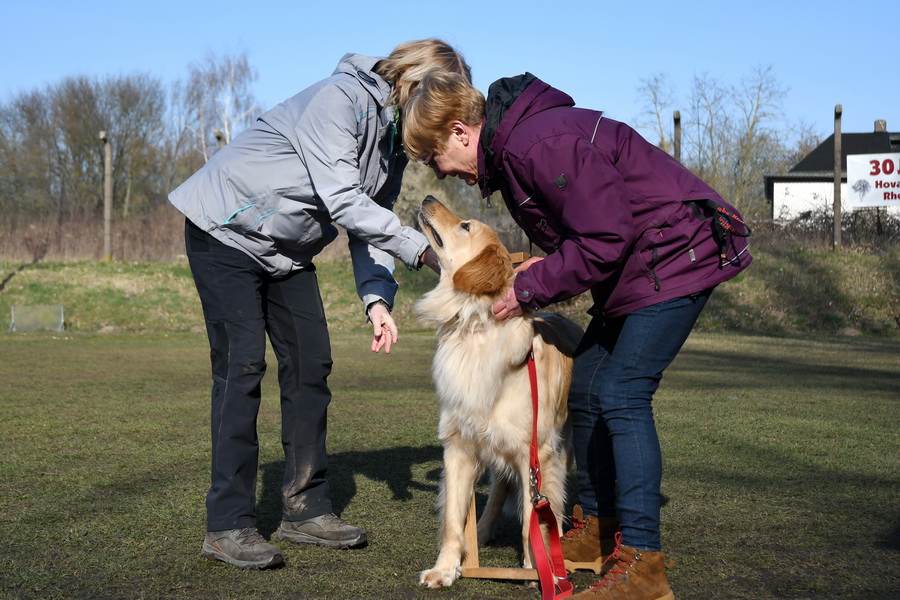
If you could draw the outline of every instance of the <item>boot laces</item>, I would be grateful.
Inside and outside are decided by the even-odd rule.
[[[573,515],[570,516],[572,528],[567,531],[563,536],[563,539],[570,540],[583,534],[586,529],[588,524],[586,520],[580,519]]]
[[[264,542],[265,540],[255,527],[244,527],[237,536],[237,540],[239,544],[253,545]]]
[[[600,580],[592,585],[591,588],[601,589],[605,589],[615,585],[621,581],[620,576],[628,575],[628,568],[632,566],[634,561],[628,554],[621,550],[622,542],[622,536],[620,532],[616,532],[615,537],[616,546],[613,551],[604,563],[604,567],[609,561],[614,561],[613,565]]]
[[[335,528],[339,528],[351,525],[350,524],[333,513],[328,513],[322,517],[322,522],[321,524],[324,529]]]

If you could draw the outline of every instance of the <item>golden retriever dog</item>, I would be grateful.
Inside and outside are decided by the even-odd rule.
[[[532,505],[529,479],[533,413],[527,356],[534,349],[539,388],[538,445],[542,479],[541,493],[547,497],[561,528],[564,505],[569,449],[567,400],[574,349],[583,333],[577,325],[558,315],[534,317],[527,314],[504,321],[495,320],[491,305],[514,280],[515,275],[509,254],[491,227],[474,220],[461,220],[431,195],[424,200],[417,220],[440,260],[441,274],[437,287],[423,296],[416,304],[416,312],[421,320],[438,324],[438,344],[431,368],[440,404],[439,436],[444,450],[444,469],[438,501],[441,524],[438,559],[432,568],[421,573],[420,583],[430,588],[448,587],[460,576],[465,547],[464,528],[475,484],[487,468],[491,470],[491,485],[488,502],[477,525],[479,545],[487,543],[509,494],[516,490],[519,515],[522,520],[523,567],[532,568],[528,524]]]

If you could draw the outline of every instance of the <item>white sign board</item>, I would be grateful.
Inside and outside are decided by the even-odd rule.
[[[844,204],[848,208],[900,206],[900,152],[883,154],[847,155],[847,184],[848,188]]]

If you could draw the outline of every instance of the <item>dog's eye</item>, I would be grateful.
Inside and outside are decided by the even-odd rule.
[[[469,222],[466,222],[464,221],[460,223],[460,225],[465,231],[469,231],[470,230],[470,226]]]

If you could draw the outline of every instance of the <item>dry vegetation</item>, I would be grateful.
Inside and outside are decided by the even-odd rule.
[[[0,319],[7,319],[12,305],[59,304],[66,306],[67,326],[80,330],[173,331],[189,329],[203,324],[183,249],[183,217],[174,209],[165,205],[151,214],[113,223],[113,263],[102,263],[103,230],[101,221],[81,216],[63,224],[50,220],[26,223],[7,220],[0,225]],[[752,241],[755,264],[737,280],[720,286],[699,324],[700,331],[736,331],[772,334],[825,334],[900,336],[900,224],[895,220],[855,212],[845,221],[843,246],[838,253],[831,249],[831,221],[827,215],[810,215],[786,226],[756,221]],[[430,193],[448,202],[458,214],[479,218],[496,228],[511,251],[533,251],[498,200],[489,208],[472,190],[450,181],[437,182],[428,170],[413,163],[408,169],[403,191],[395,209],[403,222],[412,226],[420,200]],[[359,328],[362,320],[345,245],[340,238],[320,256],[320,285],[332,329]],[[415,299],[434,284],[433,274],[410,272],[400,267],[396,274],[402,285],[396,308],[407,329],[417,326],[411,308]],[[583,323],[591,301],[586,296],[552,307]]]

